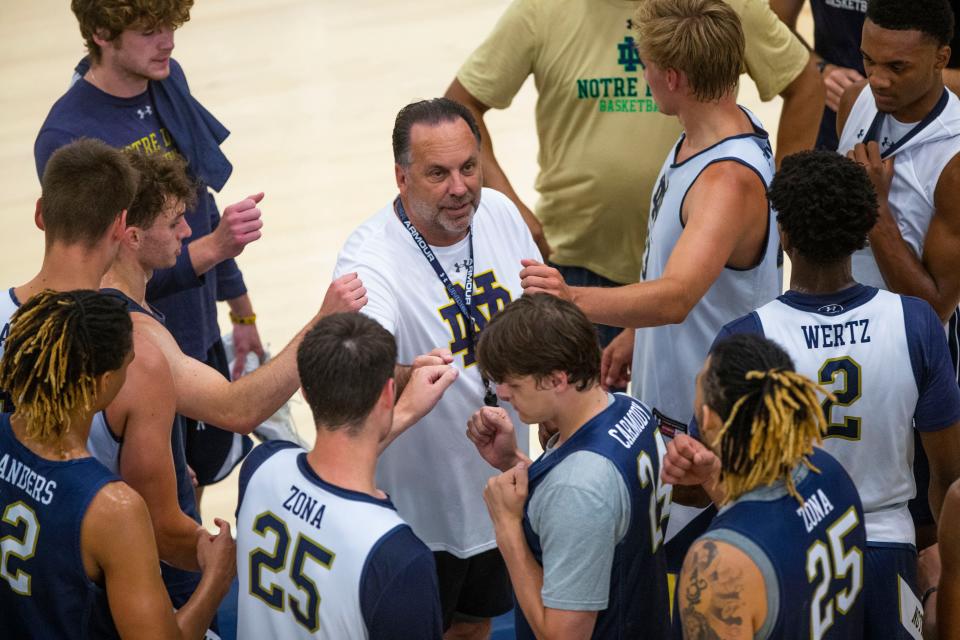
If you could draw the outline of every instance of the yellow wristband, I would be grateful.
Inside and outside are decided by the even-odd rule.
[[[239,316],[235,314],[231,311],[229,314],[229,318],[233,324],[242,325],[254,325],[256,322],[256,314],[252,314],[248,316]]]

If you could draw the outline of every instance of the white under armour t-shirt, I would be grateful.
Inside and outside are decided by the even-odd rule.
[[[484,389],[472,350],[468,347],[463,316],[418,246],[398,218],[391,202],[353,232],[338,255],[335,277],[356,271],[368,291],[368,303],[361,312],[379,322],[397,338],[399,363],[408,363],[437,347],[448,347],[461,374],[430,414],[391,444],[379,459],[377,485],[388,493],[400,514],[429,548],[466,558],[495,547],[495,535],[481,494],[488,478],[500,473],[483,460],[465,434],[467,419],[483,405]],[[519,276],[521,258],[541,259],[541,255],[515,205],[501,193],[484,187],[472,229],[475,286],[473,296],[474,316],[482,329],[490,318],[522,293]],[[462,294],[470,243],[466,239],[449,247],[430,247],[453,283]],[[510,406],[505,407],[517,428],[517,441],[523,450],[527,450],[528,430]]]

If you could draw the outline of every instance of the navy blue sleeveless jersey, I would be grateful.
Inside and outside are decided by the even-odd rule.
[[[866,549],[866,532],[861,504],[854,484],[838,461],[821,449],[816,449],[809,460],[819,473],[800,465],[794,474],[797,490],[804,500],[802,507],[781,483],[748,493],[721,510],[700,540],[717,540],[737,546],[754,561],[763,575],[767,593],[767,619],[754,638],[786,640],[858,639],[863,637],[864,577],[863,556]]]
[[[182,416],[176,414],[171,432],[171,446],[177,483],[178,501],[181,511],[198,523],[201,523],[194,490],[187,465],[185,449],[185,436]],[[200,582],[200,573],[182,570],[161,562],[161,569],[163,580],[174,606],[178,608],[185,604]],[[154,318],[163,325],[165,316],[154,310],[145,308],[121,291],[108,288],[100,290],[102,293],[114,296],[124,301],[130,313],[144,313]]]
[[[93,457],[64,461],[53,461],[39,457],[19,442],[13,435],[8,414],[0,415],[0,636],[7,638],[119,638],[109,610],[105,589],[90,580],[83,566],[80,544],[82,522],[91,501],[105,484],[120,480]]]
[[[528,497],[524,512],[523,527],[526,540],[537,562],[542,565],[542,550],[539,538],[532,528],[527,513],[530,500],[548,473],[572,453],[589,450],[610,460],[621,474],[630,496],[630,520],[626,534],[616,547],[613,560],[607,609],[599,612],[592,637],[608,639],[666,638],[669,630],[669,611],[665,556],[662,542],[669,504],[669,488],[660,484],[660,466],[665,447],[650,410],[640,402],[626,395],[616,394],[612,404],[585,424],[570,438],[548,456],[542,456],[529,467]],[[516,638],[522,639],[535,637],[519,606],[516,606]]]

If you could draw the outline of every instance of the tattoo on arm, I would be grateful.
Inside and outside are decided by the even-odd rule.
[[[685,580],[682,586],[681,615],[685,638],[689,640],[724,640],[743,637],[752,637],[751,629],[744,629],[743,600],[743,572],[738,568],[726,566],[720,558],[716,544],[711,541],[705,541],[692,548],[684,569]]]

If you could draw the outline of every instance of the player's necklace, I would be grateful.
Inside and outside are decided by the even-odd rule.
[[[948,92],[945,87],[942,95],[933,109],[919,122],[903,136],[881,152],[881,157],[885,159],[891,156],[936,119],[945,109],[948,103]],[[874,142],[880,142],[881,129],[885,118],[887,114],[878,111],[874,118],[863,139],[863,143]]]
[[[414,242],[434,271],[463,316],[468,340],[468,352],[475,352],[477,337],[480,332],[480,328],[476,323],[472,314],[472,298],[474,283],[474,259],[472,237],[472,224],[468,231],[469,259],[466,265],[464,291],[462,295],[455,287],[427,242],[409,219],[405,211],[399,195],[394,202],[395,211],[400,221],[410,234]],[[489,406],[498,406],[497,396],[492,384],[486,377],[481,374],[485,392],[484,397],[484,405]]]

